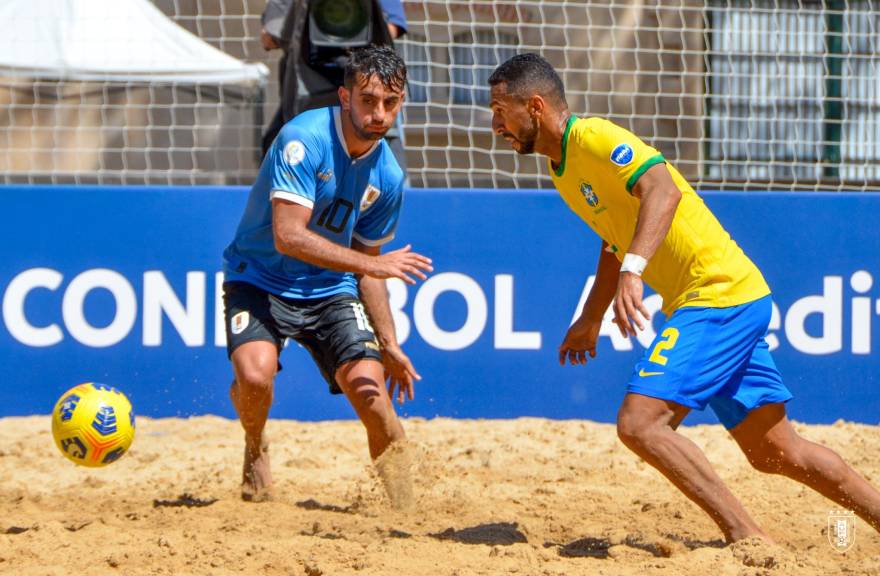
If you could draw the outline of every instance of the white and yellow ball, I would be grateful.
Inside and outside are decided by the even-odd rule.
[[[107,385],[89,382],[77,385],[64,393],[55,405],[52,415],[52,431],[56,445],[65,457],[77,464],[89,467],[101,467],[118,460],[129,448],[134,438],[135,426],[135,418],[130,401],[123,393]]]

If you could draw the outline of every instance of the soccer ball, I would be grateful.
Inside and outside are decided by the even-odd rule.
[[[101,467],[118,460],[128,449],[133,441],[135,428],[135,418],[130,401],[124,394],[109,386],[91,382],[77,385],[64,393],[55,405],[52,415],[52,431],[56,445],[65,457],[77,464],[89,467]]]

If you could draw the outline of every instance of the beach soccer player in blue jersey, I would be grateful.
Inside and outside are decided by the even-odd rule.
[[[383,136],[393,124],[403,102],[407,68],[392,48],[373,46],[353,51],[346,66],[344,86],[339,89],[340,106],[306,111],[284,125],[265,157],[234,238],[224,253],[224,294],[227,348],[235,372],[230,394],[246,435],[241,497],[252,502],[270,498],[272,482],[264,428],[272,401],[274,378],[280,368],[279,355],[287,339],[294,339],[309,351],[334,394],[344,393],[366,428],[370,453],[394,508],[407,508],[413,501],[404,431],[391,402],[396,387],[398,400],[413,399],[414,381],[421,378],[397,342],[384,279],[397,278],[412,284],[432,270],[431,261],[407,247],[381,254],[381,246],[393,238],[402,202],[404,176]]]

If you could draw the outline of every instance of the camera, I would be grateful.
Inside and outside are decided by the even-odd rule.
[[[386,43],[386,38],[381,34],[385,26],[383,17],[373,0],[311,0],[308,4],[308,16],[306,24],[306,32],[303,36],[303,55],[308,65],[336,86],[342,85],[344,68],[347,60],[346,54],[349,49],[368,45],[372,43]],[[378,38],[376,23],[380,24]]]

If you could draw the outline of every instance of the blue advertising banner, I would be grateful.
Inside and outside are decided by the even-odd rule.
[[[227,394],[232,372],[226,358],[221,296],[221,252],[231,238],[246,200],[247,189],[211,187],[4,187],[0,193],[8,217],[0,235],[5,254],[0,264],[0,360],[4,369],[0,415],[48,413],[60,393],[78,382],[95,381],[117,386],[129,395],[138,414],[153,416],[204,414],[234,415]],[[434,259],[435,273],[417,286],[388,283],[400,340],[424,378],[416,387],[416,400],[399,409],[404,416],[490,418],[533,416],[613,421],[632,367],[663,321],[660,314],[638,339],[622,339],[610,323],[604,327],[597,358],[586,366],[558,366],[556,350],[591,284],[600,242],[566,207],[554,191],[410,190],[393,248],[408,244]],[[705,193],[706,202],[762,271],[773,289],[776,305],[768,341],[794,398],[788,410],[795,420],[822,423],[843,419],[876,424],[880,421],[880,340],[874,328],[880,314],[880,287],[873,281],[880,272],[880,237],[873,222],[880,209],[880,194]],[[307,353],[293,342],[282,354],[283,371],[278,375],[272,417],[314,420],[354,417],[342,396],[331,396]],[[710,412],[689,416],[688,423],[716,421]],[[659,296],[645,299],[652,312],[660,309]]]

